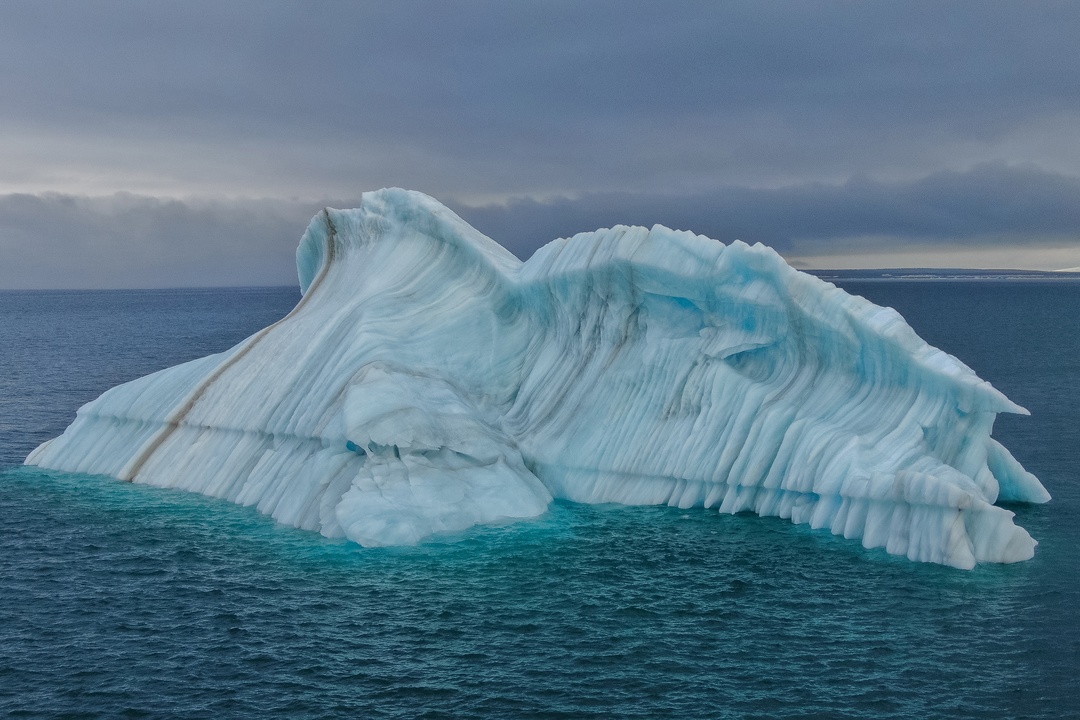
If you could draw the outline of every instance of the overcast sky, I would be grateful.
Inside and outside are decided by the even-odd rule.
[[[4,0],[0,13],[0,288],[294,284],[293,250],[310,217],[322,206],[349,207],[367,190],[397,185],[430,193],[523,258],[549,239],[614,224],[663,224],[720,238],[766,242],[795,262],[818,267],[957,266],[1058,268],[1080,266],[1080,3],[1002,2],[525,2],[58,2]]]

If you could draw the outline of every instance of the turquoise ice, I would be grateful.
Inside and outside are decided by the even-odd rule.
[[[357,210],[325,210],[313,219],[296,253],[303,298],[289,315],[231,349],[120,385],[83,407],[67,431],[31,452],[27,464],[185,489],[253,506],[281,522],[369,546],[411,544],[435,534],[541,515],[554,497],[589,503],[662,504],[779,516],[917,560],[970,568],[978,562],[1014,562],[1032,557],[1036,543],[996,501],[1048,501],[1044,487],[990,436],[997,412],[1026,413],[957,359],[924,343],[899,315],[790,267],[772,249],[736,241],[728,245],[687,232],[619,226],[552,242],[524,263],[425,194],[392,189],[365,194]]]

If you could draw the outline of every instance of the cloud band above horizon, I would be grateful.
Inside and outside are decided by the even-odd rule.
[[[940,173],[909,182],[882,182],[857,178],[841,185],[810,184],[772,189],[734,187],[706,194],[677,196],[639,193],[596,193],[575,198],[513,199],[506,203],[475,205],[449,200],[448,204],[471,224],[524,259],[550,240],[617,224],[673,227],[728,241],[763,242],[802,267],[973,267],[1053,270],[1080,265],[1080,178],[1050,174],[1034,168],[991,164],[963,173]],[[98,197],[57,194],[0,195],[0,289],[171,287],[295,284],[293,255],[297,241],[311,217],[323,207],[353,207],[360,198],[318,201],[171,199],[123,193]]]
[[[0,11],[0,287],[291,283],[290,249],[306,218],[323,204],[354,202],[362,190],[399,186],[420,190],[451,204],[478,227],[523,255],[553,237],[619,223],[676,225],[722,239],[761,240],[791,257],[848,264],[885,256],[892,262],[1026,262],[1048,267],[1068,261],[1077,239],[1077,187],[1080,182],[1080,3],[801,2],[797,0],[661,3],[634,0],[527,4],[472,0],[451,3],[266,1],[129,3],[116,0],[11,0]]]

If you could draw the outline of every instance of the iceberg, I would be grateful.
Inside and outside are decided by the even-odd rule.
[[[82,408],[65,432],[30,453],[27,464],[199,492],[257,508],[280,522],[373,546],[411,544],[438,533],[539,516],[555,497],[583,503],[662,504],[786,518],[915,560],[972,569],[977,562],[1014,562],[1032,557],[1036,543],[996,501],[1046,502],[1050,495],[990,434],[997,412],[1027,413],[955,358],[923,342],[898,314],[794,269],[766,246],[719,242],[690,232],[620,226],[552,241],[524,263],[429,196],[395,188],[364,194],[358,209],[320,211],[307,229],[296,252],[302,299],[287,316],[228,350],[116,386]]]

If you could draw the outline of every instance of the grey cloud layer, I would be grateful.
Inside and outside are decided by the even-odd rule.
[[[322,204],[350,204],[364,190],[396,185],[432,193],[522,256],[553,237],[617,223],[666,224],[718,236],[822,251],[861,243],[978,245],[1072,243],[1080,236],[1076,215],[1080,162],[1080,4],[1072,2],[699,2],[305,2],[62,2],[9,0],[0,9],[0,287],[125,286],[291,283],[291,252],[306,221]],[[175,197],[270,199],[181,201]]]
[[[232,286],[237,285],[290,285],[296,282],[293,257],[299,236],[318,207],[274,201],[183,201],[128,195],[93,198],[64,195],[13,195],[0,196],[0,288],[16,289]]]
[[[777,189],[730,188],[706,194],[674,196],[637,193],[607,193],[544,201],[520,200],[501,205],[450,204],[468,221],[524,259],[549,240],[616,224],[666,225],[726,240],[763,241],[782,252],[827,253],[830,247],[867,236],[886,237],[890,251],[910,246],[994,247],[1004,244],[1076,246],[1080,258],[1080,178],[1059,176],[1032,168],[985,165],[964,173],[943,172],[915,181],[889,183],[857,178],[842,185],[807,184]],[[315,203],[268,200],[184,201],[127,195],[93,198],[56,195],[0,195],[0,288],[87,287],[144,287],[295,284],[293,253],[306,224],[321,206],[351,207],[359,200],[341,199]]]
[[[882,182],[858,177],[841,185],[809,184],[773,189],[730,187],[708,193],[673,196],[636,193],[589,194],[575,199],[559,198],[546,201],[520,200],[503,205],[461,209],[462,214],[487,234],[500,239],[521,256],[548,240],[614,224],[663,225],[692,231],[727,241],[734,239],[767,244],[784,253],[801,240],[801,249],[824,252],[832,242],[883,235],[893,247],[942,243],[964,246],[1010,243],[1080,245],[1080,178],[1049,173],[1035,168],[987,164],[965,172],[941,172],[913,181]]]
[[[815,180],[840,182],[857,173],[878,177],[914,177],[992,160],[1046,162],[1054,171],[1080,174],[1080,149],[1054,150],[1057,122],[1080,117],[1080,54],[1073,51],[1080,17],[1077,4],[895,3],[500,3],[46,3],[8,3],[0,29],[1,91],[5,124],[35,136],[48,157],[49,132],[100,143],[113,139],[108,156],[82,160],[81,176],[113,159],[110,183],[153,167],[163,188],[172,180],[181,194],[209,188],[235,195],[343,195],[391,183],[460,196],[602,192],[690,192],[730,185],[777,186]],[[1031,142],[1015,148],[1017,133]]]

